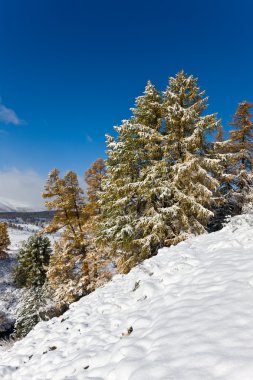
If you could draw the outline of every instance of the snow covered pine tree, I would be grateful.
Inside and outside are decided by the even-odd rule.
[[[175,239],[181,241],[191,234],[198,234],[203,233],[206,229],[208,222],[213,215],[212,209],[220,200],[220,195],[218,190],[220,185],[218,179],[221,175],[222,171],[222,167],[219,159],[213,157],[210,152],[211,146],[207,140],[207,135],[214,131],[218,128],[220,123],[216,118],[216,114],[202,115],[207,107],[207,102],[208,98],[204,96],[204,91],[201,92],[197,84],[197,78],[185,74],[183,70],[177,74],[175,78],[170,78],[169,85],[164,93],[164,110],[166,142],[164,147],[166,157],[171,163],[170,183],[171,189],[178,213],[175,222],[178,237]]]
[[[190,234],[195,234],[203,232],[212,214],[211,210],[219,184],[218,180],[213,176],[221,169],[218,159],[214,159],[208,156],[208,144],[206,140],[206,135],[218,127],[219,123],[216,119],[216,115],[201,116],[206,107],[207,98],[203,98],[203,92],[199,92],[195,79],[191,76],[186,76],[182,70],[176,77],[170,79],[170,85],[165,92],[163,100],[151,82],[147,84],[143,96],[137,98],[132,118],[123,122],[121,126],[115,128],[118,133],[118,139],[107,136],[108,156],[106,163],[108,169],[107,174],[102,184],[103,190],[100,197],[101,215],[99,220],[98,243],[111,243],[113,255],[119,254],[118,267],[121,272],[128,272],[135,264],[156,253],[158,249],[164,245],[174,244],[186,238]]]

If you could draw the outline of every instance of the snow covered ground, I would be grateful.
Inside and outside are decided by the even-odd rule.
[[[203,235],[181,243],[175,247],[162,249],[157,256],[149,260],[126,275],[118,275],[108,284],[74,304],[63,316],[38,324],[23,341],[17,342],[11,350],[0,353],[0,380],[82,380],[86,379],[101,380],[237,380],[253,380],[253,215],[235,217],[229,225],[219,232]]]

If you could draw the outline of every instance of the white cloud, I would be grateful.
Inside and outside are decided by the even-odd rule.
[[[40,209],[44,207],[44,202],[41,196],[46,179],[39,176],[35,171],[31,170],[22,171],[16,168],[12,168],[7,170],[0,170],[0,197],[1,201],[5,200],[10,203],[17,204],[21,206],[25,206],[34,209]]]
[[[6,124],[20,125],[25,123],[23,119],[22,121],[16,114],[15,111],[9,108],[8,108],[0,102],[0,122]]]

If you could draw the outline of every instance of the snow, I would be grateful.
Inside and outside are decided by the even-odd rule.
[[[86,379],[103,380],[252,380],[253,376],[253,249],[253,214],[233,218],[229,224],[221,231],[192,238],[173,247],[161,249],[158,255],[135,268],[127,275],[116,275],[111,282],[73,304],[65,314],[48,322],[41,322],[23,340],[16,343],[12,349],[0,353],[0,380],[82,380]]]

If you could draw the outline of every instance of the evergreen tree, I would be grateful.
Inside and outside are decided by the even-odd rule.
[[[252,115],[250,111],[253,105],[253,104],[246,101],[239,104],[232,121],[230,124],[238,129],[230,131],[230,139],[227,146],[228,150],[231,154],[230,162],[233,168],[234,175],[234,179],[233,183],[236,190],[238,200],[243,206],[245,195],[246,197],[251,189],[252,185],[253,153],[253,124],[251,120]]]
[[[33,286],[29,288],[23,293],[22,298],[17,311],[17,317],[15,323],[13,337],[16,339],[20,339],[26,336],[33,328],[37,324],[42,321],[46,321],[54,317],[60,316],[66,309],[57,308],[52,300],[54,296],[53,291],[49,286],[42,285],[44,286]]]
[[[113,252],[120,251],[121,253],[118,262],[119,271],[126,272],[137,263],[157,252],[158,247],[163,246],[165,240],[173,234],[169,221],[174,214],[175,210],[171,208],[169,183],[168,182],[168,164],[163,158],[162,111],[160,95],[149,80],[145,89],[144,94],[136,99],[136,105],[133,110],[133,117],[129,120],[124,121],[121,126],[115,128],[119,135],[117,141],[111,137],[107,137],[108,155],[107,165],[108,169],[103,185],[100,201],[102,215],[99,220],[98,242],[107,243],[112,243]]]
[[[112,242],[113,251],[121,252],[118,266],[122,272],[126,272],[138,262],[156,253],[159,248],[165,245],[175,244],[191,234],[197,234],[205,231],[209,220],[213,214],[211,210],[213,204],[218,202],[219,196],[218,189],[219,185],[218,176],[222,170],[218,159],[213,158],[211,152],[212,146],[207,140],[207,135],[219,127],[219,123],[216,119],[216,115],[203,115],[206,105],[207,98],[203,98],[204,92],[200,92],[195,78],[185,75],[183,71],[174,78],[170,78],[170,83],[164,94],[163,105],[160,94],[149,81],[142,96],[137,98],[132,118],[115,128],[118,133],[118,140],[108,136],[107,140],[108,152],[107,166],[108,170],[103,186],[100,202],[102,214],[99,220],[98,242]]]
[[[0,259],[6,259],[8,256],[7,250],[9,245],[10,245],[10,240],[7,228],[7,224],[2,222],[0,224]]]
[[[216,114],[204,115],[203,114],[207,107],[207,97],[204,97],[204,90],[202,93],[197,84],[197,80],[192,75],[188,76],[182,71],[177,74],[175,78],[170,78],[169,85],[164,93],[164,101],[165,133],[167,140],[164,147],[165,152],[165,156],[171,164],[172,171],[170,177],[172,190],[174,201],[178,206],[178,216],[181,223],[179,234],[184,238],[190,233],[196,234],[203,233],[206,229],[208,222],[213,215],[211,210],[218,201],[220,197],[217,191],[219,187],[219,183],[218,178],[222,170],[219,159],[213,157],[210,151],[211,147],[206,136],[215,130],[219,127],[219,122],[216,118]]]
[[[14,282],[21,287],[25,287],[42,286],[46,279],[46,272],[49,264],[50,256],[51,252],[52,252],[49,239],[46,237],[35,235],[30,237],[23,244],[21,248],[17,257],[18,265],[14,268],[13,273]]]
[[[219,190],[222,196],[222,202],[214,207],[214,216],[211,220],[209,224],[209,231],[213,232],[221,229],[226,221],[227,217],[237,215],[240,211],[240,207],[238,203],[238,199],[234,196],[235,192],[235,187],[234,183],[235,175],[234,166],[231,159],[232,158],[231,147],[230,148],[231,143],[230,140],[225,140],[223,132],[223,128],[219,126],[217,135],[215,136],[215,140],[213,143],[213,150],[212,152],[213,158],[219,159],[222,167],[222,171],[218,177],[220,183]]]

